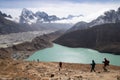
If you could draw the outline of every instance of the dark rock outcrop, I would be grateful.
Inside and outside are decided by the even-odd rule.
[[[109,23],[111,24],[106,24],[95,26],[94,27],[83,30],[77,30],[73,32],[67,33],[63,35],[54,41],[54,42],[65,46],[74,47],[79,47],[90,48],[95,49],[102,52],[106,52],[115,54],[119,54],[120,56],[120,23]]]
[[[13,17],[10,15],[5,14],[7,13],[2,13],[0,10],[0,16],[11,18]]]

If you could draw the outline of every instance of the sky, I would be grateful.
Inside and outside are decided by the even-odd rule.
[[[118,7],[120,7],[120,0],[0,0],[0,11],[4,12],[8,14],[10,14],[14,17],[16,17],[20,16],[20,14],[23,8],[26,8],[34,12],[38,11],[42,11],[46,12],[50,15],[57,15],[59,17],[66,17],[71,14],[72,15],[82,15],[85,17],[78,20],[80,20],[89,21],[97,17],[102,14],[106,11],[113,9],[117,10]]]

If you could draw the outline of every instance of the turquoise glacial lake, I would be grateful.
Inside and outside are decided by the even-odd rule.
[[[60,61],[62,62],[75,63],[90,64],[92,60],[95,60],[96,63],[103,63],[101,62],[105,59],[103,58],[107,58],[110,62],[111,65],[115,65],[120,66],[120,55],[115,55],[107,53],[101,53],[95,50],[84,48],[72,48],[63,46],[56,44],[54,44],[54,46],[50,48],[45,48],[47,49],[40,50],[36,52],[27,59],[29,61],[37,61],[39,58],[39,61],[48,62],[60,62]]]

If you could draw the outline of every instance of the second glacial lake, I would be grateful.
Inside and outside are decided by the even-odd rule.
[[[101,62],[105,59],[103,58],[107,58],[110,62],[110,64],[120,66],[120,60],[119,62],[120,58],[120,55],[116,55],[105,53],[101,53],[97,51],[91,49],[83,48],[72,48],[63,46],[56,44],[54,44],[53,47],[44,49],[42,50],[40,50],[36,52],[27,59],[29,61],[37,61],[39,58],[39,61],[48,62],[62,62],[75,63],[90,64],[92,60],[95,60],[96,63],[103,63]]]

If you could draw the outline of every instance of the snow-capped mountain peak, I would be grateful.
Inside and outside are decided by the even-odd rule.
[[[90,22],[86,23],[87,22],[80,22],[76,23],[73,27],[68,30],[68,32],[71,32],[77,30],[86,29],[90,27],[92,27],[98,25],[109,23],[116,23],[120,22],[120,8],[119,6],[118,10],[115,11],[115,10],[106,11],[103,15],[101,15],[95,19]]]
[[[34,13],[31,11],[24,8],[22,11],[21,15],[25,17],[26,18],[34,19]]]
[[[108,23],[113,23],[120,22],[120,9],[119,7],[117,11],[113,10],[107,11],[102,15],[100,16],[96,19],[90,22],[91,26],[91,27],[97,25]]]
[[[38,17],[43,17],[41,18],[48,17],[48,14],[47,13],[38,11],[37,13],[36,11],[35,15]]]
[[[34,13],[31,11],[25,8],[23,8],[23,9],[20,16],[20,21],[18,22],[22,23],[26,23],[31,24],[36,22],[36,18]]]
[[[31,11],[25,8],[24,8],[21,13],[20,19],[20,23],[28,23],[26,24],[39,23],[49,22],[53,21],[60,20],[59,17],[58,17],[54,15],[49,15],[45,12],[42,12],[38,11],[35,13],[34,13]]]

